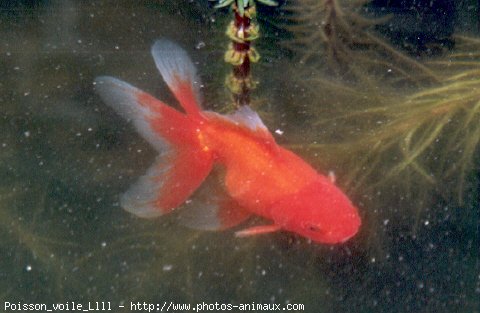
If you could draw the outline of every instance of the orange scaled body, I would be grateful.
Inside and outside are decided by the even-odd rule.
[[[158,69],[181,105],[185,112],[178,111],[133,86],[111,77],[100,77],[96,79],[96,87],[103,99],[121,115],[132,122],[138,131],[160,154],[155,164],[121,198],[121,204],[124,209],[141,217],[156,217],[172,211],[186,202],[185,212],[180,214],[180,219],[188,226],[199,229],[217,230],[235,226],[252,215],[257,215],[271,221],[268,225],[254,227],[236,232],[240,237],[281,230],[291,231],[317,242],[333,244],[343,242],[357,233],[361,223],[357,210],[339,188],[328,178],[316,172],[313,168],[292,152],[277,145],[273,137],[255,112],[248,107],[241,107],[234,114],[222,115],[209,111],[202,111],[200,107],[199,81],[194,66],[184,51],[176,45],[166,40],[159,40],[152,48],[152,54]],[[219,168],[223,176],[217,181],[207,178],[214,168]]]

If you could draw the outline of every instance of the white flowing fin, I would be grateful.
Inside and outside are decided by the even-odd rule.
[[[229,119],[233,122],[240,125],[244,126],[253,131],[257,132],[268,132],[268,130],[257,113],[248,106],[242,106],[231,114],[223,115]]]
[[[162,179],[167,171],[171,168],[168,163],[164,162],[160,157],[136,183],[131,186],[120,198],[120,204],[123,209],[142,218],[152,218],[160,216],[171,211],[171,209],[164,209],[160,208],[155,204],[160,196],[160,191],[164,183]]]
[[[184,205],[178,216],[181,224],[193,229],[204,230],[222,230],[233,227],[244,221],[253,214],[243,208],[233,199],[228,195],[220,179],[219,170],[214,170],[200,187]]]
[[[189,147],[179,150],[172,150],[167,154],[158,157],[156,162],[148,169],[146,174],[139,179],[121,198],[121,206],[127,211],[141,217],[147,218],[156,217],[170,212],[176,208],[182,205],[203,182],[210,172],[213,164],[213,158],[211,154],[199,149]]]
[[[186,52],[176,44],[170,41],[162,39],[155,42],[151,50],[155,63],[163,78],[187,114],[196,115],[200,113],[201,109],[200,105],[201,101],[201,97],[199,91],[201,83],[196,73],[196,68]]]
[[[121,198],[121,204],[124,209],[141,217],[155,217],[169,212],[183,203],[200,185],[210,172],[213,162],[213,156],[211,151],[203,149],[196,138],[196,123],[186,115],[168,106],[144,92],[120,80],[110,77],[99,77],[95,80],[96,88],[103,100],[127,120],[132,122],[139,133],[155,148],[162,153],[155,163]]]
[[[127,121],[132,122],[138,133],[158,151],[164,151],[168,146],[165,140],[154,131],[151,122],[162,118],[161,106],[167,106],[162,102],[154,98],[145,92],[125,82],[115,78],[106,76],[100,76],[95,79],[95,89],[101,97],[104,102],[112,108]],[[147,105],[145,99],[148,99],[151,103]]]
[[[241,129],[243,129],[255,137],[260,139],[264,141],[267,145],[275,143],[275,140],[257,113],[248,106],[242,106],[234,112],[230,114],[223,115],[213,112],[209,111],[205,113],[212,119],[221,119],[235,125]],[[272,145],[273,148],[276,145]]]

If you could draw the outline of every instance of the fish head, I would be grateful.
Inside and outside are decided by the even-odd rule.
[[[273,220],[286,230],[291,231],[316,242],[330,244],[337,244],[345,242],[357,233],[361,224],[361,220],[357,209],[342,191],[327,179],[321,179],[307,185],[296,193],[289,196],[279,202],[274,210],[279,213]]]

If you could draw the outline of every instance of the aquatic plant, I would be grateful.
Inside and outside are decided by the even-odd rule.
[[[231,41],[226,52],[224,57],[225,61],[233,66],[232,71],[227,77],[225,83],[232,94],[234,103],[237,107],[250,104],[250,93],[252,89],[255,89],[257,82],[251,78],[250,67],[251,63],[259,62],[260,56],[251,42],[259,38],[259,27],[256,23],[256,9],[254,0],[219,0],[216,8],[231,6],[234,13],[233,19],[229,25],[226,32]],[[270,0],[256,0],[260,3],[270,6],[276,6],[277,2]],[[218,0],[209,0],[213,2]]]
[[[323,143],[308,144],[309,149],[320,149],[326,154],[339,155],[356,155],[351,165],[345,164],[345,183],[353,188],[370,188],[395,181],[406,186],[428,190],[435,189],[447,198],[451,198],[453,189],[460,204],[463,200],[463,195],[468,188],[469,176],[474,166],[473,160],[479,146],[480,136],[480,63],[475,57],[475,53],[463,52],[458,50],[443,58],[432,60],[428,65],[434,69],[440,82],[434,85],[402,94],[391,88],[358,90],[341,84],[328,81],[319,77],[309,81],[316,84],[316,91],[328,100],[335,101],[335,106],[324,104],[319,108],[311,108],[316,117],[310,120],[313,126],[330,136],[324,137]],[[372,83],[380,84],[375,77],[368,76]],[[470,49],[475,40],[467,41]],[[331,125],[335,125],[330,134],[327,130],[331,129]]]
[[[31,290],[24,285],[18,284],[18,280],[30,283],[32,288],[37,289],[36,296],[40,297],[52,296],[62,300],[66,295],[63,287],[71,282],[68,278],[68,272],[72,270],[71,262],[75,255],[81,251],[81,247],[76,243],[66,238],[62,225],[55,223],[56,218],[47,219],[46,215],[52,217],[47,207],[47,193],[45,188],[31,188],[18,183],[13,186],[1,186],[0,191],[0,232],[2,236],[0,247],[3,257],[0,263],[3,268],[11,268],[2,277],[1,288],[13,294],[17,297],[27,299],[32,296]],[[44,290],[41,286],[42,280],[52,280],[51,288]],[[80,286],[80,281],[76,281],[75,285]]]
[[[445,178],[453,173],[461,176],[459,190],[463,190],[463,183],[467,168],[471,168],[472,158],[480,137],[480,127],[478,121],[480,110],[480,69],[474,69],[445,79],[442,85],[417,92],[404,98],[400,103],[384,108],[375,108],[364,110],[364,114],[384,113],[388,122],[367,141],[375,142],[370,153],[378,153],[380,149],[385,149],[393,143],[398,142],[399,150],[404,158],[388,172],[386,178],[392,177],[410,167],[428,182],[434,183],[439,176]],[[431,146],[440,141],[443,143],[441,157],[436,157],[433,167],[428,170],[419,161],[422,155],[426,154]],[[455,154],[454,160],[450,159]]]
[[[426,81],[431,82],[438,81],[438,77],[427,67],[394,48],[373,31],[374,26],[385,23],[390,17],[376,19],[364,17],[361,12],[364,5],[369,2],[368,0],[352,1],[328,0],[297,0],[286,7],[290,13],[285,26],[293,35],[293,39],[284,44],[298,54],[301,62],[312,64],[344,78],[348,81],[362,81],[366,74],[374,74],[397,82],[419,84]]]

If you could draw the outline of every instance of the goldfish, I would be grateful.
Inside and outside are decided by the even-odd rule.
[[[241,106],[234,113],[222,114],[202,109],[200,89],[201,83],[194,65],[185,50],[169,40],[162,39],[155,42],[150,50],[156,66],[168,87],[180,104],[182,110],[177,110],[143,91],[119,79],[107,76],[96,77],[94,84],[96,90],[105,103],[133,125],[136,130],[159,154],[154,163],[120,198],[120,205],[127,211],[143,218],[152,218],[164,215],[182,207],[179,219],[190,228],[205,230],[223,230],[237,226],[252,216],[258,216],[269,222],[235,231],[238,238],[281,231],[291,232],[318,243],[331,244],[343,243],[357,233],[361,224],[358,210],[349,199],[334,183],[332,179],[319,173],[302,159],[291,151],[278,145],[258,114],[248,106]]]

